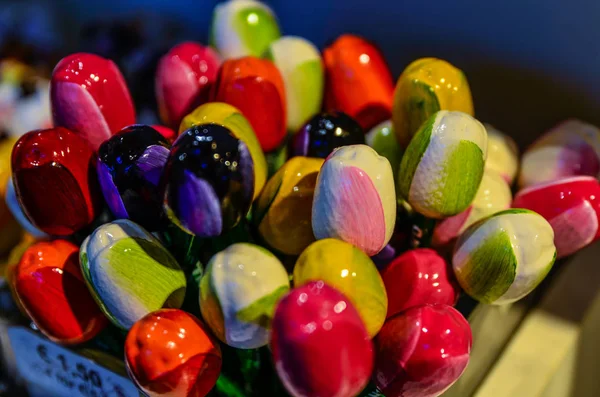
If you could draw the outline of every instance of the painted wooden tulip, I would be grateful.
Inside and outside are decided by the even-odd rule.
[[[192,127],[179,136],[172,148],[164,174],[165,188],[164,205],[166,212],[170,219],[188,233],[201,237],[216,237],[236,226],[248,213],[252,201],[254,186],[253,162],[246,144],[236,138],[228,128],[215,124],[203,124]]]
[[[356,246],[371,256],[376,254],[384,248],[391,238],[395,223],[396,213],[396,198],[392,171],[389,162],[366,145],[351,145],[336,149],[325,161],[318,176],[313,203],[312,216],[313,233],[317,239],[331,237],[340,239]]]
[[[162,213],[162,195],[159,189],[159,183],[165,168],[170,149],[170,145],[164,137],[151,127],[144,125],[133,125],[125,128],[102,144],[98,151],[97,174],[105,200],[114,216],[118,219],[129,219],[151,230],[157,230],[161,225],[163,220]]]
[[[85,239],[80,248],[80,262],[83,274],[89,289],[106,316],[119,328],[128,329],[137,321],[149,313],[162,308],[179,308],[183,302],[186,286],[185,275],[175,260],[156,238],[140,226],[126,219],[121,219],[101,226]]]
[[[160,134],[171,144],[173,143],[178,135],[178,133],[174,130],[168,127],[167,127],[160,125],[152,125],[150,126],[154,129]]]
[[[303,38],[295,36],[285,36],[271,43],[266,55],[267,59],[273,61],[281,73],[285,86],[287,110],[287,131],[295,132],[312,116],[318,113],[321,108],[324,89],[324,70],[321,56],[317,48],[310,42]]]
[[[162,309],[145,316],[136,322],[130,330],[125,341],[125,358],[128,372],[138,387],[151,397],[205,397],[215,384],[220,373],[222,361],[221,352],[218,344],[212,337],[204,324],[190,313],[176,309]]]
[[[19,302],[36,325],[48,338],[58,343],[69,344],[76,344],[85,342],[95,337],[108,323],[106,318],[97,305],[87,288],[78,263],[78,247],[65,240],[56,240],[49,242],[39,242],[32,245],[26,250],[11,276],[13,287]]]
[[[22,236],[21,221],[17,217],[18,214],[15,214],[11,205],[15,206],[19,209],[20,215],[24,216],[18,205],[12,184],[11,159],[11,154],[13,147],[16,142],[16,138],[0,137],[0,256],[6,256],[10,251],[19,241]]]
[[[558,258],[570,255],[594,241],[600,238],[600,185],[596,177],[582,176],[576,176],[535,185],[524,189],[518,192],[513,203],[513,207],[526,208],[536,212],[543,216],[552,226],[554,233],[554,243],[556,247]]]
[[[292,155],[297,156],[317,157],[325,159],[338,147],[350,145],[365,144],[365,138],[364,131],[357,122],[345,113],[337,111],[334,112],[317,114],[307,121],[297,133],[294,138],[292,149]]]
[[[253,220],[261,237],[269,246],[282,253],[289,255],[298,255],[315,240],[313,234],[311,221],[314,192],[319,171],[323,163],[323,159],[318,159],[303,157],[294,157],[284,164],[267,183],[254,207]]]
[[[184,116],[197,106],[208,101],[209,97],[210,87],[216,80],[217,72],[221,62],[219,56],[212,48],[203,46],[194,42],[185,42],[175,46],[160,59],[156,73],[156,96],[162,121],[172,128],[177,128]]]
[[[545,277],[551,269],[556,257],[556,249],[554,243],[554,235],[551,225],[540,215],[532,211],[524,209],[510,209],[495,214],[471,226],[458,238],[452,260],[454,273],[463,290],[473,298],[483,303],[498,304],[510,303],[519,300],[531,292]]]
[[[376,361],[373,376],[374,382],[386,397],[437,397],[450,387],[463,373],[468,363],[472,344],[472,336],[470,327],[467,321],[458,311],[447,305],[422,305],[407,310],[387,320],[384,326],[375,340]]]
[[[482,179],[487,149],[487,132],[481,123],[467,114],[461,112],[439,111],[431,116],[421,127],[406,150],[401,162],[398,184],[399,193],[417,211],[427,217],[438,219],[455,215],[465,210],[473,201]]]
[[[559,124],[546,133],[532,144],[523,155],[519,178],[519,187],[525,187],[540,183],[554,181],[565,177],[576,176],[591,176],[600,177],[600,129],[579,120],[572,119]]]
[[[511,186],[517,173],[519,166],[518,149],[516,144],[513,139],[499,131],[489,124],[484,124],[488,135],[487,159],[485,166],[485,170],[493,171],[501,175],[507,182]]]
[[[357,395],[367,385],[373,366],[373,345],[357,311],[343,294],[321,281],[316,281],[294,289],[280,301],[275,314],[270,345],[277,372],[287,391],[293,396],[349,397]]]
[[[13,149],[12,156],[13,183],[20,206],[33,225],[44,232],[52,235],[65,236],[70,235],[91,224],[100,211],[101,203],[101,195],[96,176],[95,163],[96,159],[94,153],[85,140],[76,134],[62,127],[29,132],[21,137]]]
[[[335,288],[346,296],[358,312],[365,326],[370,337],[374,337],[381,328],[385,320],[388,304],[388,299],[385,286],[379,273],[373,262],[365,253],[348,243],[335,239],[323,239],[313,243],[301,254],[295,265],[293,274],[295,288],[313,281],[323,280],[327,285]]]
[[[225,61],[221,67],[215,84],[212,91],[212,101],[225,102],[239,109],[251,124],[263,150],[267,153],[278,148],[284,140],[286,135],[286,100],[284,82],[280,72],[271,61],[249,56],[247,57]]]
[[[23,230],[32,235],[38,239],[43,239],[51,237],[34,226],[29,220],[23,211],[18,201],[14,188],[14,184],[11,177],[8,181],[6,189],[6,197],[5,199],[7,207]],[[17,231],[12,233],[18,236],[21,234]]]
[[[274,12],[264,3],[253,0],[229,0],[219,4],[214,8],[210,31],[210,41],[212,46],[216,48],[225,59],[237,58],[245,56],[262,56],[271,43],[280,37],[280,32]]]
[[[454,280],[451,268],[446,262],[436,251],[426,248],[420,248],[407,251],[396,258],[384,268],[381,274],[388,296],[388,304],[387,319],[412,307],[428,304],[442,304],[453,306],[457,301],[460,291]]]
[[[51,82],[51,103],[54,125],[67,128],[78,134],[87,141],[93,150],[97,150],[101,143],[124,127],[135,123],[135,112],[131,97],[124,79],[117,67],[112,61],[93,54],[83,53],[76,53],[63,58],[54,69]]]
[[[401,160],[403,154],[403,150],[398,141],[394,132],[391,120],[387,120],[382,122],[371,129],[365,136],[367,145],[371,147],[380,155],[388,159],[392,168],[394,176],[394,180],[397,180]]]
[[[357,120],[363,128],[369,129],[381,122],[390,119],[394,89],[394,84],[388,67],[382,54],[374,45],[362,38],[354,35],[344,34],[323,51],[323,55],[326,73],[325,110],[341,110]]]
[[[254,165],[254,199],[256,199],[262,190],[267,180],[267,161],[254,131],[246,117],[235,107],[225,103],[219,102],[212,102],[200,106],[193,111],[184,118],[179,128],[179,134],[196,125],[213,123],[221,125],[229,129],[235,137],[244,142],[247,146]]]
[[[512,200],[512,194],[510,188],[504,177],[494,171],[486,170],[484,174],[474,199],[467,209],[460,213],[440,221],[435,227],[432,240],[432,244],[438,248],[452,242],[470,226],[481,219],[500,211],[510,208]]]
[[[407,147],[411,140],[424,122],[437,112],[441,110],[458,111],[466,113],[472,116],[474,112],[472,98],[468,83],[463,72],[444,60],[433,58],[421,58],[411,63],[403,72],[397,82],[394,93],[392,117],[395,132],[402,146]]]
[[[209,262],[200,282],[200,308],[204,319],[218,338],[229,345],[241,349],[252,349],[267,345],[273,316],[278,299],[289,290],[289,280],[286,270],[278,259],[268,251],[256,245],[247,243],[237,243],[214,255]]]

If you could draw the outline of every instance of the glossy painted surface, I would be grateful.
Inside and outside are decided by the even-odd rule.
[[[128,329],[137,321],[149,313],[162,308],[178,308],[182,305],[185,294],[186,284],[185,275],[175,260],[156,238],[140,226],[126,219],[121,219],[101,226],[85,239],[81,246],[79,259],[83,275],[89,289],[104,313],[120,329]]]
[[[280,37],[280,32],[274,12],[263,2],[252,0],[229,0],[218,4],[214,8],[210,31],[210,41],[212,46],[216,48],[225,59],[237,58],[245,56],[262,56],[268,48],[271,43]]]
[[[310,244],[315,240],[312,229],[311,219],[313,198],[318,174],[324,160],[304,157],[294,157],[285,163],[269,180],[254,206],[253,221],[257,227],[260,235],[267,245],[282,253],[289,255],[298,255]]]
[[[396,214],[396,198],[392,171],[388,160],[380,156],[372,149],[364,144],[339,147],[326,160],[318,176],[313,203],[312,216],[313,233],[318,240],[329,237],[337,238],[355,245],[371,256],[381,251],[389,241],[394,229]]]
[[[554,231],[554,243],[556,247],[558,258],[570,255],[600,238],[600,185],[596,177],[580,176],[575,176],[541,184],[526,188],[518,192],[512,205],[518,208],[526,208],[536,212],[544,217],[550,224]]]
[[[47,238],[51,237],[37,228],[31,223],[24,213],[17,199],[12,178],[10,178],[6,186],[6,198],[5,196],[6,205],[10,211],[17,223],[18,221],[17,229],[11,232],[6,232],[8,240],[11,240],[15,237],[19,238],[21,234],[20,227],[27,233],[32,235],[39,239]]]
[[[440,111],[435,113],[420,127],[404,153],[398,176],[398,192],[416,211],[427,217],[438,219],[455,215],[467,209],[475,197],[483,175],[487,149],[487,133],[482,124],[468,114],[456,111]]]
[[[98,151],[97,174],[105,200],[116,219],[129,219],[151,230],[156,230],[161,226],[164,220],[162,214],[162,195],[159,189],[159,183],[163,173],[170,150],[170,145],[164,137],[151,127],[144,125],[133,125],[125,128],[102,144]]]
[[[171,128],[160,125],[151,125],[151,127],[161,134],[169,143],[170,144],[172,144],[176,138],[178,134],[175,130],[171,129]]]
[[[365,326],[370,337],[374,337],[381,328],[385,320],[388,307],[388,299],[383,281],[374,263],[365,253],[348,243],[335,239],[323,239],[313,243],[302,253],[295,264],[293,274],[294,286],[298,287],[313,281],[322,280],[328,285],[338,290],[352,303],[358,312]]]
[[[44,232],[52,235],[67,236],[89,225],[99,213],[101,205],[101,195],[96,176],[95,164],[96,156],[85,140],[76,134],[64,128],[58,127],[52,129],[33,131],[22,136],[13,149],[12,158],[13,181],[16,194],[22,209],[33,225]]]
[[[259,195],[267,179],[267,161],[254,131],[247,118],[235,107],[225,103],[219,102],[212,102],[200,106],[187,115],[183,120],[179,128],[180,134],[195,125],[212,123],[221,125],[229,129],[233,134],[237,138],[244,142],[247,146],[253,161],[254,167],[254,200]]]
[[[404,150],[399,143],[394,132],[391,120],[387,120],[378,124],[368,131],[365,137],[367,145],[371,147],[380,155],[388,159],[392,168],[395,182],[396,181],[400,166],[400,164]]]
[[[185,42],[175,46],[166,54],[160,60],[157,67],[155,84],[156,96],[162,121],[171,128],[176,129],[185,115],[199,105],[208,101],[211,86],[215,81],[221,61],[219,56],[213,49],[194,42]]]
[[[390,72],[381,52],[371,43],[360,37],[348,34],[344,34],[338,38],[329,46],[323,52],[326,75],[325,102],[324,106],[326,110],[339,110],[348,114],[359,122],[361,126],[367,130],[391,117],[392,101],[394,90],[394,84]]]
[[[514,302],[529,294],[546,276],[551,269],[556,257],[556,249],[554,243],[554,233],[551,226],[541,215],[526,209],[509,209],[495,214],[476,223],[466,230],[457,240],[452,259],[454,273],[462,289],[473,298],[483,303],[494,304],[502,304]]]
[[[176,309],[162,309],[147,315],[135,323],[129,332],[125,344],[125,358],[128,372],[139,388],[151,397],[202,397],[208,394],[216,382],[221,370],[222,357],[219,346],[201,321],[189,313]]]
[[[124,127],[135,123],[135,112],[131,97],[123,77],[117,67],[112,61],[93,54],[83,53],[76,53],[63,58],[56,66],[53,72],[50,91],[52,112],[54,125],[67,128],[78,134],[87,141],[93,150],[97,150],[101,143]]]
[[[6,255],[18,242],[22,235],[22,232],[19,219],[13,208],[18,206],[12,185],[11,158],[11,154],[13,147],[16,142],[16,138],[0,138],[0,256]]]
[[[357,122],[345,113],[337,111],[326,113],[321,113],[314,116],[304,124],[294,137],[291,152],[293,156],[303,156],[320,158],[325,159],[337,148],[343,146],[361,144],[365,143],[364,131]]]
[[[517,173],[519,166],[519,155],[518,148],[513,139],[499,131],[489,124],[484,124],[488,135],[487,160],[486,161],[485,170],[493,171],[499,174],[506,180],[509,185],[512,185]]]
[[[237,243],[214,255],[209,262],[200,282],[200,308],[204,319],[218,338],[229,345],[240,349],[253,349],[266,345],[269,339],[271,324],[276,305],[281,296],[289,291],[289,281],[287,273],[280,261],[267,250],[257,245],[246,243]]]
[[[392,117],[395,132],[402,146],[407,147],[413,137],[419,129],[421,125],[435,113],[441,110],[460,111],[470,115],[474,115],[473,103],[469,86],[465,76],[463,72],[444,60],[433,58],[421,58],[411,63],[403,72],[397,82],[394,93]]]
[[[78,247],[65,240],[55,240],[50,242],[43,242],[35,243],[26,250],[11,276],[13,288],[20,303],[37,327],[50,339],[58,343],[69,344],[76,344],[88,341],[96,336],[108,323],[106,318],[97,305],[87,288],[78,263]]]
[[[450,265],[434,250],[426,248],[420,248],[407,251],[396,258],[384,268],[381,274],[388,296],[388,304],[387,319],[409,308],[426,304],[442,304],[454,306],[459,296],[460,290],[454,279]]]
[[[468,364],[472,342],[471,330],[467,320],[457,311],[448,305],[424,305],[412,308],[387,320],[384,326],[375,340],[376,361],[373,376],[373,381],[386,397],[438,397],[460,377]]]
[[[285,88],[282,76],[277,68],[271,61],[249,56],[225,61],[221,67],[211,94],[211,101],[224,102],[238,108],[251,124],[263,150],[267,152],[273,151],[280,146],[286,135],[286,105]]]
[[[320,281],[310,283],[294,289],[282,299],[276,309],[270,345],[277,372],[288,392],[294,396],[348,397],[357,395],[367,384],[373,367],[373,345],[356,309],[340,292]]]
[[[467,209],[460,213],[442,220],[436,224],[433,235],[432,242],[433,246],[438,247],[442,247],[451,243],[472,224],[488,216],[511,207],[512,197],[510,187],[504,177],[492,170],[486,168],[476,194],[472,202]]]
[[[318,113],[321,108],[324,91],[324,68],[319,50],[310,42],[302,37],[292,36],[285,36],[271,43],[265,56],[276,64],[283,78],[285,86],[287,110],[287,131],[294,133],[312,116]]]
[[[203,124],[194,126],[181,134],[174,144],[168,159],[163,179],[165,184],[164,208],[169,218],[187,232],[200,237],[216,237],[236,226],[248,213],[253,198],[254,184],[253,162],[247,146],[243,141],[237,139],[228,128],[215,124]]]
[[[544,134],[529,147],[523,155],[519,178],[519,186],[523,188],[539,183],[548,182],[571,176],[591,176],[600,177],[600,129],[590,124],[575,119],[571,119],[559,124]]]

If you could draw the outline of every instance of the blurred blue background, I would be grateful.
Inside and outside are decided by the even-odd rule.
[[[498,127],[516,138],[521,145],[526,145],[547,128],[566,118],[575,116],[600,126],[600,1],[570,0],[510,0],[410,1],[388,0],[384,1],[354,0],[275,0],[266,2],[276,11],[283,34],[304,36],[321,48],[344,32],[357,33],[375,42],[382,50],[396,79],[408,63],[418,57],[433,56],[447,59],[465,71],[473,92],[477,117]],[[51,0],[33,2],[51,7],[60,21],[59,30],[75,40],[83,25],[93,21],[137,17],[147,21],[151,31],[155,21],[169,20],[177,29],[176,37],[206,41],[212,10],[217,1],[193,0]],[[8,0],[0,0],[0,14],[4,3]]]

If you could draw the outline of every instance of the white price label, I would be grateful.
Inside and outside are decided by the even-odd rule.
[[[8,332],[9,339],[14,354],[17,368],[21,376],[36,390],[43,390],[45,396],[76,397],[139,397],[140,393],[130,380],[120,376],[91,361],[47,340],[23,327],[9,327]]]

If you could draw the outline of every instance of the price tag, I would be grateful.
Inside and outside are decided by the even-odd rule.
[[[21,376],[36,390],[43,390],[44,396],[79,397],[139,397],[140,393],[131,381],[114,373],[91,361],[47,340],[23,327],[9,327],[8,332],[10,344],[14,353],[17,368]]]

